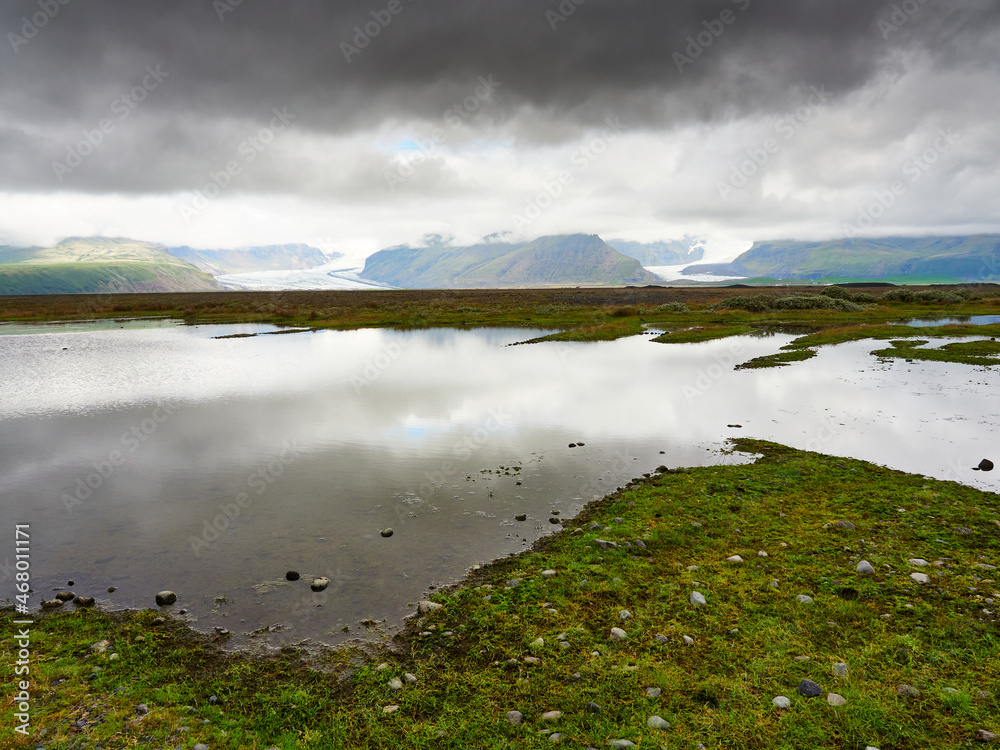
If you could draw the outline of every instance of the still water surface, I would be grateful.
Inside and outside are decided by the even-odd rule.
[[[429,587],[457,580],[474,564],[515,552],[557,527],[547,522],[553,509],[563,517],[657,465],[692,466],[743,460],[720,451],[727,436],[748,435],[996,490],[995,475],[970,470],[996,446],[1000,381],[993,370],[940,363],[876,362],[871,341],[823,348],[813,360],[782,369],[733,371],[732,364],[775,351],[793,337],[781,334],[694,344],[655,344],[645,336],[604,343],[507,346],[543,333],[521,329],[320,332],[219,339],[220,335],[274,331],[270,326],[158,326],[141,329],[28,331],[0,338],[0,529],[30,522],[34,602],[71,587],[109,607],[152,607],[155,592],[170,588],[197,629],[228,628],[233,646],[275,645],[307,639],[330,644],[367,633],[360,621],[373,618],[391,632]],[[332,581],[325,592],[311,593],[308,582],[323,575]],[[285,582],[287,570],[300,571],[302,581]],[[10,566],[12,542],[0,561]]]

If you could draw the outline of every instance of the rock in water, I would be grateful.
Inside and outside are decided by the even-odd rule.
[[[300,579],[300,574],[296,571],[286,571],[285,577],[287,581],[296,581]]]
[[[328,586],[330,582],[329,578],[325,577],[319,577],[314,580],[311,584],[311,590],[317,592],[325,590]]]
[[[385,528],[380,533],[383,538],[388,538],[394,535],[394,531],[390,528]]]
[[[521,522],[525,521],[527,518],[526,514],[518,514],[515,516],[515,520]]]
[[[177,601],[177,596],[173,591],[165,590],[156,594],[155,599],[158,606],[168,606],[173,604]]]
[[[993,470],[994,466],[993,462],[987,459],[983,459],[977,466],[978,470],[985,471],[989,471]]]
[[[77,606],[82,607],[91,607],[95,605],[95,599],[92,597],[87,597],[77,596],[73,601]]]

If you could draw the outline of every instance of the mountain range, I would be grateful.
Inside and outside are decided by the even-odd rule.
[[[820,242],[784,241],[758,242],[730,263],[692,265],[681,272],[686,275],[702,274],[756,278],[813,280],[835,278],[870,279],[932,279],[936,281],[991,281],[1000,278],[1000,235],[965,236],[856,238]]]
[[[413,288],[453,288],[522,286],[656,284],[661,280],[645,269],[637,259],[623,255],[596,235],[572,234],[547,236],[525,243],[490,242],[461,247],[439,244],[423,247],[395,247],[379,251],[368,258],[360,277],[395,286]]]

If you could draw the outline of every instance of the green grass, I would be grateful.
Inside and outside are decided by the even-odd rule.
[[[997,495],[868,464],[741,438],[734,448],[763,456],[756,463],[667,471],[639,481],[591,505],[531,551],[495,562],[472,574],[465,584],[433,595],[444,608],[415,620],[390,650],[342,649],[311,660],[291,647],[272,660],[227,655],[173,620],[157,624],[151,612],[115,614],[85,611],[47,616],[33,626],[33,740],[54,748],[192,747],[200,741],[212,748],[551,748],[541,729],[559,732],[566,747],[606,747],[609,739],[628,739],[641,748],[824,748],[922,749],[976,747],[975,732],[1000,729],[1000,633],[995,615],[1000,592],[989,565],[1000,559]],[[843,708],[796,694],[803,677],[847,698]],[[15,747],[8,701],[0,734],[0,746]],[[859,558],[871,561],[877,575],[865,578],[854,572]],[[0,628],[7,661],[11,660],[10,618]],[[792,709],[779,712],[770,703],[777,694],[791,697]],[[395,692],[388,682],[407,673],[418,679]],[[905,683],[921,691],[918,698],[901,698],[896,687]],[[672,723],[666,731],[645,726],[653,714]],[[515,709],[524,713],[525,723],[514,728],[504,716]],[[102,638],[112,643],[105,655],[87,649]],[[693,590],[704,592],[707,607],[688,603]],[[832,664],[847,663],[847,678],[833,676]],[[908,574],[926,571],[931,583],[917,584]],[[621,626],[628,637],[612,642],[610,628]],[[540,719],[549,709],[563,712],[554,723]],[[600,549],[597,539],[614,541],[617,549]],[[150,711],[140,720],[134,708],[142,702]],[[663,690],[658,698],[645,697],[649,686]],[[931,566],[913,567],[910,558],[924,558]],[[835,527],[841,519],[856,524],[854,530]],[[798,604],[799,593],[813,597],[814,604]],[[743,564],[725,561],[738,553]]]

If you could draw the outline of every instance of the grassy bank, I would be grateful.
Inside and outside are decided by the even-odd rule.
[[[626,740],[641,748],[861,748],[956,748],[977,746],[978,731],[1000,732],[1000,637],[997,624],[1000,594],[992,566],[1000,557],[1000,507],[994,494],[870,465],[742,438],[735,448],[763,455],[756,463],[660,472],[594,503],[531,551],[484,567],[458,588],[432,596],[438,608],[421,616],[404,635],[376,650],[345,649],[310,660],[291,648],[273,660],[225,655],[183,626],[152,611],[120,615],[83,611],[44,617],[32,628],[32,741],[50,748],[192,747],[200,742],[211,748],[551,748],[554,733],[563,747],[606,747],[611,740]],[[8,682],[0,746],[16,747]],[[13,664],[10,614],[2,622],[5,663]],[[796,691],[803,678],[817,682],[824,694],[807,698]],[[871,562],[874,576],[855,572],[861,559]],[[771,704],[776,695],[791,699],[785,711]],[[516,727],[506,716],[515,709],[524,716]],[[704,594],[705,606],[691,604],[692,592]],[[831,692],[847,699],[843,706],[829,704]],[[613,640],[611,628],[624,630],[624,640]],[[653,715],[670,724],[649,727]]]

